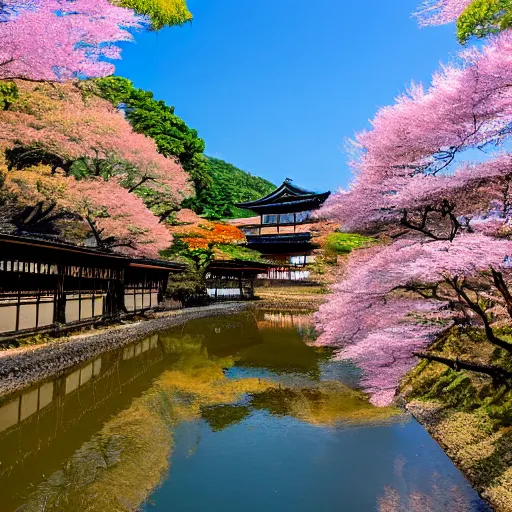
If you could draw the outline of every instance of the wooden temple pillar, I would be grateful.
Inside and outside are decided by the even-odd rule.
[[[255,278],[254,277],[250,277],[249,280],[249,299],[253,299],[255,294],[254,287]]]
[[[127,313],[125,302],[125,290],[124,269],[119,271],[118,279],[115,280],[115,293],[117,314],[118,316],[120,312]]]
[[[54,324],[66,324],[66,303],[65,280],[65,273],[66,267],[62,264],[56,264],[56,284],[54,294],[54,309],[53,320]]]
[[[240,273],[238,278],[240,293],[240,299],[243,300],[244,298],[243,284],[242,273]]]
[[[127,312],[125,304],[125,295],[124,272],[121,270],[115,270],[112,278],[108,280],[107,289],[104,302],[104,316],[112,318],[118,318],[122,312]]]
[[[157,298],[158,304],[161,304],[164,300],[169,278],[169,277],[168,273],[166,276],[159,279],[158,282],[158,293]]]

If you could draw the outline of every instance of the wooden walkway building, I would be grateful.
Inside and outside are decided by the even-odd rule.
[[[0,234],[0,338],[69,326],[85,325],[99,320],[116,319],[123,315],[137,313],[153,308],[162,302],[170,273],[183,272],[184,266],[177,263],[158,260],[139,260],[120,255],[103,253],[96,250],[43,240]]]
[[[265,263],[251,261],[235,260],[216,260],[209,265],[206,275],[206,281],[207,291],[210,298],[217,301],[226,300],[251,300],[255,298],[254,293],[254,283],[257,276],[268,271],[272,265]]]

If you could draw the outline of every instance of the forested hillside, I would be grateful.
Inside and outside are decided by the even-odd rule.
[[[208,171],[212,181],[210,186],[196,191],[196,198],[191,201],[193,209],[199,214],[211,219],[232,218],[254,216],[252,212],[236,208],[233,204],[263,197],[271,192],[276,188],[274,184],[260,177],[252,175],[248,172],[244,171],[225,161],[211,157],[207,157]]]

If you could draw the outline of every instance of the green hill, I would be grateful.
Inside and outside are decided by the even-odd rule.
[[[224,218],[237,218],[254,216],[252,212],[232,206],[236,203],[252,200],[265,196],[275,190],[276,186],[272,183],[262,178],[253,175],[236,167],[231,164],[219,159],[207,156],[208,171],[212,181],[210,186],[197,190],[197,195],[191,206],[195,212],[213,220]]]

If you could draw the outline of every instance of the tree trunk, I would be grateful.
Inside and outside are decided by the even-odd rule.
[[[494,284],[502,296],[505,301],[507,311],[511,319],[512,317],[512,295],[505,281],[501,272],[497,272],[493,267],[492,272],[493,280]]]
[[[451,359],[424,352],[417,353],[414,353],[414,356],[424,359],[441,363],[457,371],[464,370],[485,374],[490,376],[498,381],[503,382],[501,381],[512,379],[512,373],[504,369],[499,367],[474,363],[457,359]]]
[[[455,291],[458,295],[466,304],[466,305],[480,317],[483,323],[486,336],[489,342],[494,345],[505,350],[510,354],[512,354],[512,344],[509,343],[497,337],[492,328],[486,313],[478,304],[472,301],[463,288],[463,285],[459,286],[457,277],[451,280],[446,278],[446,281]]]

